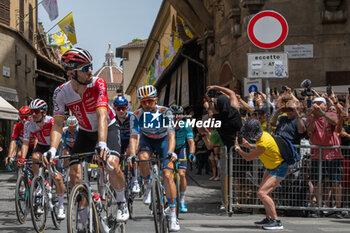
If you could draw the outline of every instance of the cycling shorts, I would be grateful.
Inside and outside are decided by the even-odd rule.
[[[35,148],[32,153],[36,153],[37,152],[42,154],[46,152],[50,149],[50,145],[47,145],[37,144]]]
[[[71,152],[72,154],[94,152],[98,142],[98,132],[91,132],[85,131],[80,128],[78,132],[77,137]],[[111,150],[118,151],[116,152],[120,153],[121,146],[120,141],[120,136],[119,129],[115,124],[111,124],[108,128],[107,141],[107,147]],[[69,165],[78,164],[80,160],[76,159],[73,159],[75,160],[70,159],[70,161]],[[85,158],[85,159],[89,164],[92,160],[93,154],[89,157]],[[119,157],[119,155],[112,153],[111,154]]]
[[[121,154],[125,154],[126,151],[129,146],[129,139],[124,139],[126,140],[121,140]]]
[[[179,148],[175,149],[175,153],[177,154],[179,160],[180,159],[186,159],[186,144],[183,145]],[[182,169],[186,170],[187,168],[187,161],[180,161],[178,164],[178,169]]]
[[[152,155],[155,149],[158,153],[159,159],[165,158],[167,157],[168,149],[168,137],[166,136],[162,138],[158,139],[153,139],[141,134],[139,144],[139,148],[138,152],[141,153],[139,152],[145,151],[149,153],[149,155]],[[161,170],[165,169],[172,170],[173,170],[173,167],[171,162],[167,159],[166,159],[161,162]]]

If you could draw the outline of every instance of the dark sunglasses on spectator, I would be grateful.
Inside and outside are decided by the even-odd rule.
[[[149,99],[147,100],[143,100],[139,101],[141,102],[141,105],[148,105],[146,104],[151,105],[155,103],[155,100],[153,99]]]
[[[123,110],[124,111],[128,108],[126,106],[123,106],[119,107],[115,107],[117,111],[122,111]]]
[[[91,63],[87,65],[73,70],[80,70],[85,73],[86,72],[87,72],[91,69],[92,70],[93,69],[93,65]]]
[[[31,109],[31,114],[35,114],[33,113],[38,114],[42,111],[39,109]]]
[[[20,116],[20,120],[28,120],[29,118],[28,114],[27,116]]]

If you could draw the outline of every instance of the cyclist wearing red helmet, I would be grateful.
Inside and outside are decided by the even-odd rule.
[[[30,120],[30,110],[29,106],[24,106],[20,108],[18,113],[20,118],[20,121],[15,124],[13,128],[12,139],[10,143],[8,156],[7,156],[5,160],[5,165],[7,165],[8,163],[12,164],[11,160],[15,155],[20,158],[21,157],[22,157],[21,151],[21,147],[23,142],[23,132],[24,124],[28,121]],[[36,140],[34,135],[32,133],[30,136],[28,154],[27,152],[28,157],[30,157],[34,148],[36,144]]]
[[[107,171],[110,177],[110,181],[117,194],[118,209],[117,218],[120,221],[125,221],[129,218],[129,214],[126,203],[124,190],[125,184],[125,179],[119,165],[120,141],[120,134],[119,129],[115,122],[115,113],[112,107],[108,105],[107,86],[104,79],[92,76],[92,57],[88,51],[80,48],[74,48],[65,52],[62,56],[61,64],[65,67],[67,74],[71,80],[63,84],[56,89],[53,96],[54,112],[54,125],[51,134],[51,147],[49,151],[54,157],[62,135],[62,129],[64,122],[65,105],[69,108],[78,121],[79,125],[79,131],[75,142],[72,149],[72,153],[80,153],[97,151],[99,159],[107,162]],[[78,160],[71,160],[69,172],[72,187],[76,184],[81,183],[81,167]],[[87,202],[80,210],[84,217],[87,211]],[[80,220],[85,229],[87,222],[85,218]]]

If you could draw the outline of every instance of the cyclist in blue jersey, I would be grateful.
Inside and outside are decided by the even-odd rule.
[[[183,118],[183,114],[184,110],[183,110],[182,106],[173,105],[169,107],[173,112],[175,116],[175,120],[176,124],[175,129],[176,144],[175,148],[175,152],[178,156],[179,159],[186,159],[186,140],[188,141],[189,147],[189,153],[190,151],[189,158],[190,162],[195,162],[196,158],[195,154],[195,144],[193,138],[193,133],[191,127],[186,126],[186,122],[182,120]],[[180,211],[185,214],[188,210],[185,202],[185,193],[187,186],[186,174],[187,166],[187,161],[180,161],[178,165],[178,170],[180,177]]]
[[[64,128],[63,131],[62,135],[61,140],[63,147],[63,154],[65,155],[69,155],[72,153],[72,149],[76,139],[78,132],[78,122],[75,116],[69,116],[67,120],[67,127]],[[69,162],[68,160],[64,160],[63,168],[66,169],[64,174],[69,174]],[[64,179],[68,179],[68,175],[66,175]]]
[[[157,91],[155,87],[151,85],[147,85],[139,88],[137,92],[137,97],[141,103],[141,108],[134,112],[130,120],[130,130],[131,134],[130,139],[130,158],[136,156],[137,138],[140,128],[141,134],[139,142],[138,157],[139,160],[148,160],[155,149],[161,158],[171,157],[170,160],[166,159],[162,161],[161,168],[164,180],[166,193],[170,207],[170,218],[169,231],[180,231],[180,226],[178,220],[176,217],[176,187],[172,177],[173,169],[173,165],[172,161],[176,160],[178,156],[174,153],[175,145],[175,134],[174,129],[172,126],[173,116],[172,112],[169,108],[157,105]],[[145,178],[145,182],[147,189],[143,201],[146,205],[151,203],[151,185],[149,181],[150,175],[150,169],[148,163],[139,163],[141,175]]]
[[[132,112],[128,111],[128,100],[123,96],[118,96],[114,101],[114,107],[116,114],[116,123],[119,127],[120,129],[121,145],[121,154],[130,154],[129,148],[130,130],[130,118],[132,114]],[[132,179],[132,192],[135,193],[139,193],[140,189],[137,178],[137,168],[135,164],[134,169],[134,173]]]

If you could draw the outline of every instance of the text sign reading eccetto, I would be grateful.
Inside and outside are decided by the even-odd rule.
[[[279,52],[274,53],[247,53],[247,67],[248,65],[247,74],[247,78],[288,78],[288,62],[287,53]]]
[[[277,47],[283,43],[287,37],[288,33],[288,26],[287,22],[283,16],[277,12],[268,10],[266,11],[262,11],[258,13],[252,17],[248,24],[247,31],[248,36],[251,42],[256,46],[263,49],[271,49]]]

